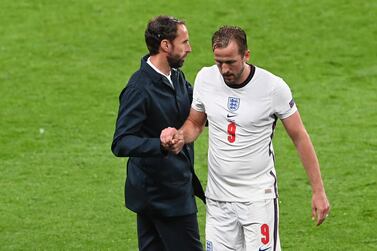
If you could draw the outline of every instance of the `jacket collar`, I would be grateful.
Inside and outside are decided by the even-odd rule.
[[[151,56],[148,54],[141,59],[141,70],[147,73],[147,75],[151,78],[152,82],[159,83],[163,82],[165,84],[172,88],[172,87],[169,81],[166,77],[159,73],[154,70],[147,62],[147,59]],[[176,69],[172,69],[171,72],[171,77],[174,84],[174,79],[177,73],[177,71]]]

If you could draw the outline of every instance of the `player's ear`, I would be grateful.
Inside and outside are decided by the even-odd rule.
[[[247,62],[249,61],[250,57],[250,50],[246,50],[244,56],[244,61]]]

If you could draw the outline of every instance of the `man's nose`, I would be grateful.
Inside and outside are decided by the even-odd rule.
[[[190,44],[188,44],[186,50],[187,54],[188,53],[192,51],[192,48]]]
[[[221,70],[222,74],[225,74],[229,72],[229,68],[227,64],[223,63],[221,66]]]

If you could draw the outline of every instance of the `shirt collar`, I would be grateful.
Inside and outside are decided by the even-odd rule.
[[[147,62],[152,68],[153,69],[160,74],[168,78],[169,80],[171,77],[171,72],[170,70],[168,75],[167,75],[163,73],[151,62],[150,57],[148,57]]]

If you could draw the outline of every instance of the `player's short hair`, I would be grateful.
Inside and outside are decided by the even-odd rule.
[[[173,41],[177,36],[178,25],[185,24],[185,22],[174,17],[170,16],[158,16],[150,20],[145,31],[145,41],[150,54],[151,55],[155,55],[159,53],[159,49],[161,41],[165,39],[170,40],[168,41]]]
[[[226,48],[229,44],[231,41],[235,41],[237,44],[239,49],[239,53],[240,55],[244,55],[244,54],[248,48],[247,43],[247,39],[245,31],[241,28],[236,26],[223,26],[219,28],[219,30],[214,33],[212,37],[212,49],[214,50],[217,48]]]

